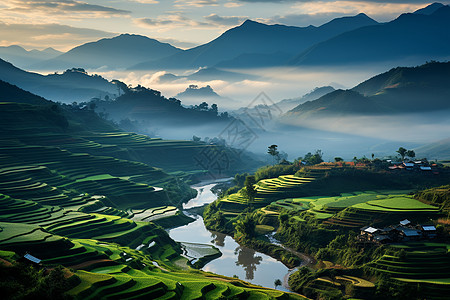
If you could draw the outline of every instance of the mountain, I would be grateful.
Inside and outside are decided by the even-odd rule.
[[[8,102],[23,103],[37,105],[49,105],[54,103],[34,94],[23,90],[14,85],[8,83],[0,80],[0,102]]]
[[[414,62],[422,62],[433,59],[444,60],[450,58],[450,6],[442,6],[430,14],[416,13],[403,14],[391,22],[359,28],[342,34],[317,44],[302,52],[290,61],[290,65],[302,66],[323,65],[356,65],[372,63],[407,61]],[[425,8],[425,12],[430,11]]]
[[[102,98],[106,96],[114,98],[114,94],[118,93],[117,86],[98,75],[89,75],[82,69],[70,69],[61,74],[56,74],[43,75],[22,70],[7,62],[0,59],[0,80],[2,80],[50,100],[68,103],[87,101],[94,97],[98,97]]]
[[[444,5],[440,3],[436,3],[436,2],[429,5],[424,8],[416,10],[414,13],[415,14],[431,15],[432,14],[437,10],[445,6],[446,5]]]
[[[190,85],[186,90],[176,95],[175,98],[181,99],[186,98],[196,98],[200,100],[200,99],[205,98],[222,98],[208,85],[204,87],[199,87],[195,85]]]
[[[329,86],[325,86],[321,87],[318,87],[313,90],[309,93],[297,98],[287,99],[285,99],[281,101],[276,103],[276,104],[281,110],[282,111],[286,112],[305,102],[315,100],[325,95],[334,91],[336,90],[333,87]]]
[[[123,34],[113,38],[102,39],[98,41],[84,44],[74,48],[67,52],[53,59],[40,63],[34,65],[33,68],[38,69],[50,70],[64,69],[76,67],[89,68],[99,68],[104,67],[108,69],[116,69],[125,68],[143,61],[147,61],[156,60],[177,53],[182,52],[182,50],[165,43],[143,36],[137,35]]]
[[[436,142],[425,145],[414,149],[417,157],[426,157],[430,159],[434,159],[438,158],[442,160],[450,160],[450,138],[440,140]]]
[[[313,26],[303,27],[299,27],[280,25],[269,25],[249,20],[245,21],[242,25],[238,26],[227,31],[217,38],[208,43],[170,56],[156,61],[149,61],[135,65],[129,69],[179,68],[186,68],[211,67],[223,61],[233,60],[241,55],[273,55],[278,56],[281,52],[284,60],[286,54],[293,55],[308,48],[314,44],[328,39],[343,32],[365,26],[377,24],[378,23],[364,14],[360,14],[355,16],[335,19],[328,23],[318,27]],[[256,60],[255,64],[248,65],[245,67],[258,67],[261,60]]]
[[[41,51],[37,50],[32,50],[28,51],[20,46],[16,45],[12,45],[5,47],[0,47],[0,58],[7,61],[12,63],[20,67],[25,68],[42,61],[54,58],[63,53],[52,48],[47,48]]]
[[[186,79],[196,81],[206,81],[219,80],[231,82],[237,82],[245,80],[258,80],[259,76],[237,72],[231,71],[227,71],[220,68],[213,67],[209,68],[202,68],[195,72],[190,75],[184,76],[180,76],[170,73],[165,73],[158,78],[159,82],[163,83],[170,82],[180,79]]]
[[[158,91],[138,86],[134,88],[127,88],[123,95],[114,100],[104,101],[98,99],[94,101],[97,111],[107,113],[109,117],[118,122],[125,120],[129,120],[149,124],[153,127],[163,127],[167,130],[171,128],[178,131],[185,126],[203,126],[209,124],[220,124],[229,122],[228,116],[219,116],[217,109],[210,108],[199,105],[193,108],[184,107],[179,99],[173,98],[166,98]],[[184,95],[199,94],[191,91],[196,90],[204,95],[220,98],[209,86],[199,89],[195,86],[190,86]],[[196,103],[200,104],[203,100],[198,96]],[[189,136],[192,137],[192,131]]]
[[[215,80],[221,80],[230,82],[234,82],[246,80],[254,80],[258,79],[258,76],[246,74],[230,71],[226,71],[219,68],[212,67],[210,68],[203,68],[192,74],[186,77],[190,80],[208,81]]]
[[[350,90],[338,90],[325,95],[314,101],[308,101],[298,106],[289,112],[290,115],[317,116],[332,116],[352,114],[363,114],[367,115],[382,114],[417,113],[428,111],[433,111],[450,110],[450,68],[450,62],[444,63],[432,62],[421,66],[409,68],[403,67],[395,68],[385,73],[376,76],[362,83]]]
[[[204,87],[199,87],[196,85],[190,85],[186,90],[176,95],[175,98],[182,100],[185,103],[194,104],[198,104],[202,102],[206,102],[211,105],[214,104],[218,105],[222,108],[228,108],[237,105],[235,101],[229,98],[221,96],[214,91],[211,86],[208,85]]]

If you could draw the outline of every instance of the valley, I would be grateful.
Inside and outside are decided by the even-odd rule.
[[[47,299],[184,299],[280,299],[445,300],[450,293],[450,3],[382,2],[330,2],[213,0],[209,1],[10,1],[0,4],[0,248],[0,295],[6,300]]]

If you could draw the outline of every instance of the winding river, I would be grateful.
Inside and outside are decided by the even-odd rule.
[[[249,248],[241,246],[233,240],[233,238],[221,233],[208,230],[205,227],[202,216],[185,212],[187,214],[197,219],[190,224],[169,230],[169,234],[175,241],[206,244],[212,244],[222,252],[222,256],[210,262],[203,267],[202,270],[231,277],[236,276],[257,285],[273,288],[275,280],[280,279],[283,283],[286,276],[291,272],[284,264],[262,253],[257,252]],[[210,190],[216,183],[204,183],[199,185],[193,186],[198,192],[198,196],[184,205],[184,209],[196,207],[212,202],[217,198]],[[285,285],[276,288],[280,290],[289,291]]]

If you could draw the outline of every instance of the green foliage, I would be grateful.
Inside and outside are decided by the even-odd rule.
[[[46,299],[50,300],[55,299],[61,300],[72,299],[72,297],[65,294],[72,286],[72,282],[64,277],[64,273],[61,267],[50,270],[48,274],[42,269],[37,268],[28,264],[22,263],[15,263],[11,266],[6,266],[0,263],[0,292],[3,299]]]
[[[268,147],[268,154],[272,156],[274,163],[275,161],[279,162],[280,157],[279,156],[280,153],[279,152],[277,149],[278,146],[276,145],[272,145]]]
[[[302,160],[303,161],[305,162],[309,165],[314,165],[319,164],[323,161],[322,156],[323,158],[323,154],[321,150],[316,150],[314,154],[313,154],[310,152],[307,153]]]
[[[425,201],[433,203],[439,205],[442,210],[448,213],[450,213],[450,185],[446,185],[438,187],[424,190],[419,192],[414,195],[414,198]]]
[[[244,185],[244,190],[243,188],[242,192],[246,198],[247,197],[249,203],[253,202],[257,193],[257,192],[254,185],[256,184],[255,176],[254,175],[250,175],[246,177]]]
[[[299,165],[290,164],[288,165],[281,165],[267,166],[259,168],[255,173],[255,179],[257,182],[264,179],[275,178],[282,175],[286,175],[295,174],[299,169]]]
[[[250,239],[254,237],[255,235],[255,229],[256,223],[252,217],[251,214],[247,213],[242,217],[237,220],[233,225],[234,225],[235,232],[234,236],[236,240],[246,239]]]

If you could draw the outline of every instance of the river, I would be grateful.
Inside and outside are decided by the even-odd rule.
[[[203,267],[202,270],[231,277],[236,276],[257,285],[273,288],[275,280],[280,279],[283,283],[286,276],[290,271],[284,264],[264,254],[242,246],[235,242],[233,238],[221,233],[207,230],[203,222],[202,216],[185,212],[185,213],[197,219],[190,224],[169,230],[169,234],[174,241],[207,244],[212,244],[222,252],[222,256],[210,262]],[[191,200],[183,206],[186,209],[204,205],[212,202],[217,198],[210,190],[216,183],[206,183],[193,186],[198,192],[197,198]],[[290,291],[284,286],[280,286],[276,288],[285,291]]]

